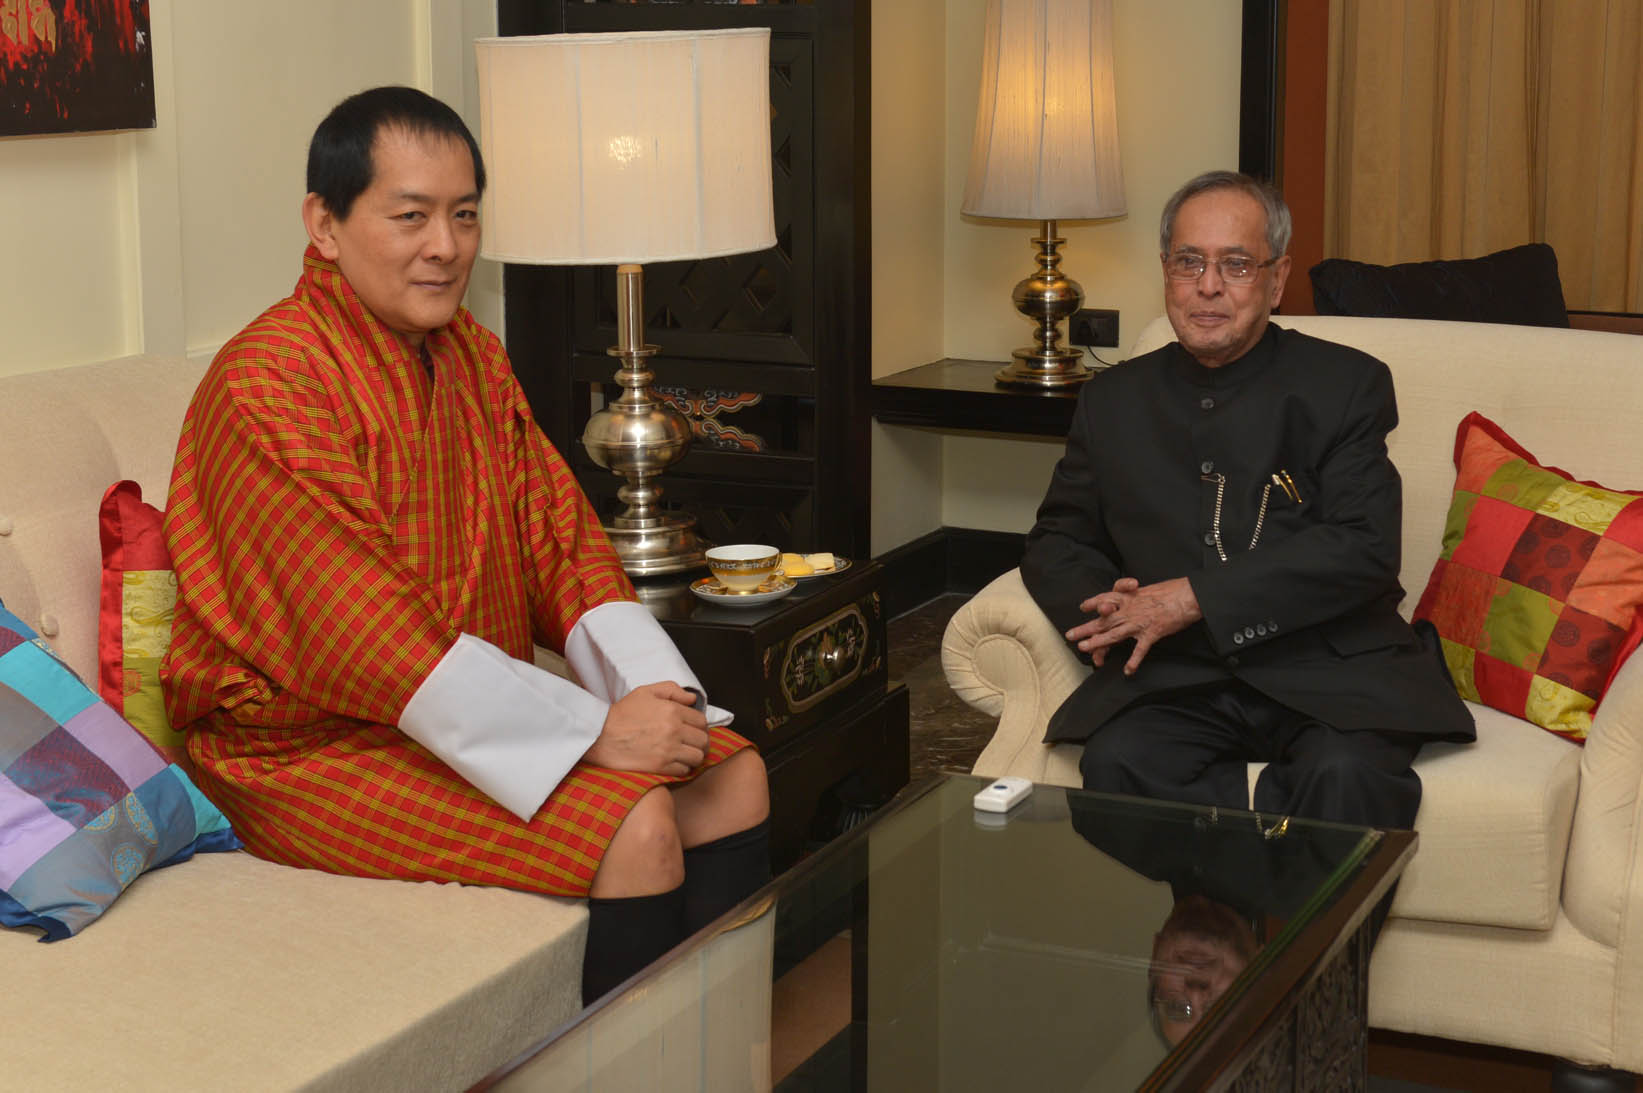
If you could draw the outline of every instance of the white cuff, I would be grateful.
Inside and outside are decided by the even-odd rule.
[[[407,703],[398,727],[442,759],[462,777],[527,823],[553,790],[599,737],[610,706],[574,683],[516,659],[482,639],[463,633]]]
[[[659,622],[644,605],[631,601],[609,601],[582,614],[565,643],[565,660],[591,694],[611,704],[645,684],[668,680],[703,694],[704,688]],[[709,705],[706,712],[710,726],[729,725],[734,717],[729,711]]]

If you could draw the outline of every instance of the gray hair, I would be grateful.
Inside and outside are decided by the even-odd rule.
[[[1277,258],[1287,251],[1292,232],[1291,214],[1282,196],[1276,188],[1267,182],[1233,171],[1215,170],[1201,174],[1185,183],[1169,199],[1164,207],[1160,224],[1160,250],[1164,255],[1169,253],[1175,219],[1181,206],[1190,198],[1211,191],[1231,190],[1244,193],[1260,203],[1266,215],[1266,238],[1271,258]]]

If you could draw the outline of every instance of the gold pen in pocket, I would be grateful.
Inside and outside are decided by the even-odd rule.
[[[1302,500],[1294,481],[1287,470],[1281,468],[1271,475],[1272,482],[1280,487],[1291,501],[1300,504]]]

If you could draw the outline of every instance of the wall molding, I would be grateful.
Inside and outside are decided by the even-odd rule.
[[[944,594],[974,594],[993,579],[1018,565],[1025,547],[1025,534],[944,526],[879,555],[877,559],[885,570],[884,590],[886,617],[894,618]]]

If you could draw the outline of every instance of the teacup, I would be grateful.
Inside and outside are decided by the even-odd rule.
[[[711,548],[706,551],[706,559],[709,570],[717,581],[732,593],[745,594],[754,592],[779,569],[780,551],[772,546],[753,544],[736,544]]]

